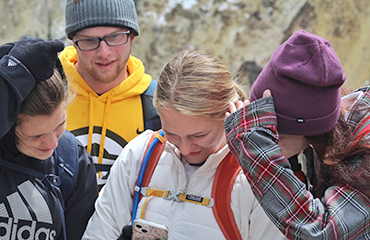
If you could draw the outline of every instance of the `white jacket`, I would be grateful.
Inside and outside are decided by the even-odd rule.
[[[147,130],[129,143],[117,159],[114,164],[107,182],[96,202],[96,210],[89,222],[86,230],[83,239],[117,239],[120,235],[123,227],[130,223],[133,204],[133,193],[142,159],[152,131]],[[193,239],[197,240],[210,239],[214,240],[225,239],[214,216],[211,208],[194,203],[174,201],[152,196],[147,202],[145,209],[145,219],[157,223],[166,225],[169,229],[168,239]],[[219,152],[212,154],[202,166],[194,172],[188,181],[183,162],[182,164],[179,150],[168,141],[163,152],[149,184],[150,189],[170,190],[207,198],[211,198],[212,185],[217,166],[230,151],[226,144]],[[255,198],[244,174],[240,172],[235,181],[231,199],[231,205],[235,219],[243,239],[254,240],[286,239],[268,218]],[[142,197],[136,217],[140,218],[141,207],[146,197]]]

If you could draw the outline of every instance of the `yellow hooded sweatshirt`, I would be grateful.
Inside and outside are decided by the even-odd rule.
[[[144,73],[144,66],[140,60],[130,55],[127,65],[130,76],[113,89],[99,96],[86,83],[76,70],[74,65],[77,61],[77,52],[75,48],[71,46],[65,48],[59,56],[72,90],[76,93],[75,98],[67,109],[67,130],[71,131],[76,137],[87,149],[92,156],[95,163],[112,165],[114,161],[121,152],[125,145],[144,130],[144,123],[141,98],[141,94],[148,88],[152,79],[150,75]],[[105,184],[106,172],[100,172],[98,176],[98,185]]]

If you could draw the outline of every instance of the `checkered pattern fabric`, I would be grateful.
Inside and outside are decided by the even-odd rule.
[[[269,217],[282,232],[291,239],[370,239],[370,199],[360,192],[348,186],[332,186],[327,189],[322,199],[314,198],[310,192],[306,190],[305,185],[295,177],[288,161],[282,154],[277,142],[278,138],[276,118],[272,96],[254,101],[244,108],[230,115],[225,122],[225,126],[228,144],[232,153],[236,156],[246,175],[257,198]],[[368,109],[362,108],[362,110],[355,111],[353,115],[358,122],[370,115]],[[359,106],[370,106],[370,96],[368,87]],[[347,121],[353,124],[353,118]]]

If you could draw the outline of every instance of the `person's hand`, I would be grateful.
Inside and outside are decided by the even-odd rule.
[[[123,227],[122,232],[120,236],[117,240],[131,240],[132,234],[132,225],[127,225]]]
[[[13,48],[9,51],[8,55],[15,57],[18,60],[28,69],[33,76],[37,82],[45,80],[49,78],[53,75],[54,71],[55,62],[58,53],[64,49],[64,43],[60,40],[46,41],[40,38],[32,37],[26,37],[15,43]]]
[[[263,97],[268,97],[272,96],[271,91],[268,89],[266,89],[263,94]]]
[[[245,100],[244,102],[240,101],[238,101],[234,103],[233,102],[229,103],[229,111],[225,113],[226,117],[227,117],[238,110],[242,108],[250,103],[249,100]]]
[[[245,102],[239,101],[238,101],[235,103],[229,103],[229,111],[225,113],[226,117],[227,117],[231,114],[244,107],[250,104],[250,101],[248,100],[243,101]],[[263,96],[263,97],[267,97],[272,96],[271,93],[272,92],[268,89],[264,91]]]

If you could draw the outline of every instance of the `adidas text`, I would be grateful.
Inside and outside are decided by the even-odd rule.
[[[56,236],[56,232],[55,230],[47,229],[49,228],[40,227],[36,230],[36,221],[31,221],[31,226],[27,225],[24,225],[20,227],[18,227],[18,223],[17,219],[9,218],[8,223],[4,222],[0,222],[0,240],[18,239],[21,240],[54,240]]]

